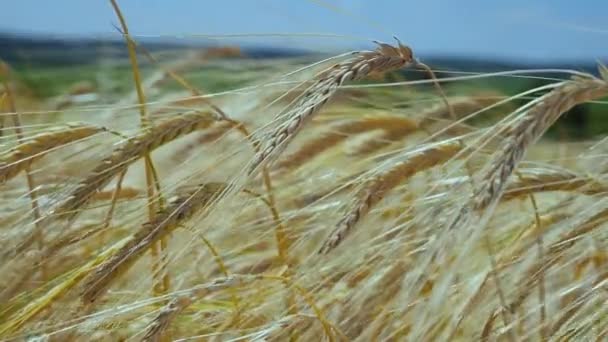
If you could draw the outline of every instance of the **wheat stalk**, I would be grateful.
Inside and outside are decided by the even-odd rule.
[[[209,127],[215,122],[216,117],[209,113],[189,113],[174,117],[147,129],[142,133],[130,139],[123,145],[119,147],[108,157],[104,158],[82,182],[72,191],[67,200],[58,207],[54,212],[60,218],[71,218],[78,214],[77,210],[84,205],[100,190],[105,186],[117,175],[124,171],[133,163],[155,149],[191,132]]]
[[[415,174],[440,164],[455,156],[458,152],[462,151],[462,144],[452,141],[448,141],[417,150],[407,155],[406,159],[391,166],[391,168],[365,182],[361,189],[355,197],[355,201],[348,209],[346,214],[339,222],[336,227],[325,241],[319,253],[328,253],[339,245],[346,237],[354,227],[371,209],[375,205],[383,199],[388,192]]]
[[[532,169],[522,169],[517,171],[519,177],[508,184],[500,201],[505,201],[521,197],[531,193],[555,191],[574,191],[586,195],[591,195],[600,194],[608,192],[608,188],[603,184],[592,177],[579,175],[575,173],[560,170]]]
[[[90,125],[75,125],[67,129],[63,129],[53,132],[45,132],[32,137],[27,141],[12,148],[0,157],[0,184],[2,184],[18,175],[21,172],[27,169],[35,161],[41,158],[49,152],[57,148],[86,138],[105,130],[104,128]]]
[[[129,242],[95,270],[85,281],[82,297],[84,302],[93,302],[98,299],[111,282],[121,274],[127,271],[134,262],[152,245],[188,219],[206,207],[226,187],[222,184],[216,183],[207,183],[196,187],[192,190],[177,195],[170,205],[156,214],[153,220],[145,223]]]
[[[456,116],[459,117],[482,109],[495,104],[498,101],[496,96],[486,96],[480,95],[478,96],[454,97],[450,97],[450,104]],[[427,128],[433,125],[442,119],[451,119],[449,109],[443,104],[437,104],[432,107],[422,111],[420,114],[419,126],[422,128]]]
[[[263,148],[256,155],[248,170],[249,175],[262,165],[273,161],[277,158],[303,127],[328,101],[336,92],[338,87],[349,81],[359,80],[372,73],[383,73],[399,69],[418,62],[414,59],[411,49],[399,43],[398,47],[394,47],[387,44],[377,43],[379,47],[374,51],[362,51],[354,53],[352,57],[345,61],[335,65],[319,75],[313,80],[314,84],[308,89],[304,93],[286,114],[287,120],[281,124],[268,136],[264,139]]]
[[[28,195],[30,199],[33,217],[33,222],[35,227],[34,240],[36,240],[38,249],[42,249],[44,245],[44,237],[43,228],[41,225],[41,213],[38,198],[38,193],[34,178],[31,172],[29,164],[26,164],[24,168],[27,185],[29,190]],[[12,120],[14,125],[14,129],[19,144],[23,144],[24,138],[22,127],[21,114],[17,110],[16,103],[9,82],[11,74],[7,64],[0,60],[0,77],[5,91],[8,108],[11,113]],[[46,277],[46,269],[42,267],[41,271],[43,280]]]

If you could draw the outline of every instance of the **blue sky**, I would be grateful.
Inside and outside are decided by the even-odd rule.
[[[215,37],[222,43],[246,42],[317,48],[325,50],[342,50],[354,47],[371,46],[365,39],[390,40],[393,33],[421,54],[446,54],[479,57],[497,57],[527,60],[594,60],[608,58],[608,0],[511,0],[507,1],[491,0],[210,0],[118,0],[134,35],[159,36],[177,40],[184,36],[201,40],[200,35],[215,35],[281,33],[307,34],[314,33],[342,35],[348,37],[328,38],[294,36],[286,37]],[[117,34],[112,25],[117,22],[107,0],[4,0],[0,14],[0,32],[31,32],[58,35],[100,37]]]

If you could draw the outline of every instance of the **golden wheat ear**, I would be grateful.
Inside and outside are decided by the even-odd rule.
[[[387,193],[417,173],[441,164],[447,161],[463,149],[462,145],[453,141],[448,141],[415,151],[411,154],[403,161],[395,164],[385,172],[374,177],[365,182],[363,186],[356,196],[354,202],[324,243],[319,253],[325,254],[336,248],[371,209],[385,197]]]
[[[553,90],[535,101],[534,106],[525,113],[523,117],[508,128],[509,137],[498,152],[482,175],[481,186],[474,194],[474,210],[480,210],[492,206],[502,195],[508,179],[524,156],[528,148],[535,143],[554,122],[564,113],[576,105],[608,95],[608,82],[591,77],[565,81]]]
[[[211,127],[216,121],[217,117],[210,113],[200,113],[196,112],[178,115],[143,130],[140,134],[133,137],[113,151],[110,155],[102,160],[93,170],[72,192],[64,202],[59,205],[53,213],[55,217],[71,219],[77,215],[80,208],[87,204],[97,192],[111,182],[114,177],[127,170],[130,165],[154,150],[178,138],[197,130],[201,130]]]
[[[207,183],[195,187],[177,195],[168,207],[158,212],[154,219],[144,224],[131,240],[104,263],[99,266],[85,281],[82,297],[84,302],[92,303],[103,294],[112,281],[125,272],[155,243],[197,213],[208,207],[226,187],[220,183]]]
[[[377,43],[380,47],[375,51],[361,51],[345,61],[335,65],[312,80],[313,84],[295,103],[285,114],[287,120],[274,129],[268,136],[263,139],[263,148],[257,153],[248,168],[247,172],[250,176],[261,167],[275,161],[278,157],[301,130],[305,124],[313,118],[336,93],[339,87],[349,82],[363,79],[372,73],[385,73],[397,70],[412,64],[413,60],[402,57],[396,48],[384,43]]]
[[[95,134],[105,131],[106,128],[88,125],[69,125],[69,127],[39,134],[16,146],[0,157],[0,185],[15,177],[20,173],[24,171],[35,162],[49,153],[71,143],[85,139]]]

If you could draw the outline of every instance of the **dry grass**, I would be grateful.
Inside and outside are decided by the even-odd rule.
[[[403,67],[420,65],[409,48],[378,43],[378,50],[353,53],[328,66],[330,60],[305,67],[291,60],[272,62],[256,86],[219,94],[205,94],[185,80],[192,63],[175,62],[179,68],[146,77],[138,70],[136,47],[113,0],[127,42],[137,95],[118,98],[113,104],[69,109],[64,116],[21,120],[13,134],[5,126],[0,153],[0,236],[7,249],[0,256],[0,340],[20,340],[35,336],[55,340],[269,340],[360,340],[603,340],[608,332],[606,301],[608,206],[605,181],[605,140],[577,142],[542,140],[545,131],[573,106],[608,96],[608,72],[601,67],[601,78],[574,72],[572,77],[541,88],[548,91],[512,112],[513,100],[536,93],[532,90],[513,97],[493,93],[488,99],[476,94],[448,95],[447,103],[412,83],[382,84],[382,75],[394,74]],[[93,121],[66,127],[63,122],[84,110],[100,111]],[[2,122],[18,117],[14,108],[1,115]],[[163,89],[167,80],[174,80],[183,90]],[[231,69],[250,62],[224,61]],[[40,110],[23,106],[20,115]],[[494,116],[473,121],[491,109]],[[0,99],[5,105],[10,98],[5,90]],[[275,74],[298,70],[276,80]],[[110,137],[125,137],[115,145]],[[356,100],[373,106],[357,107]],[[101,133],[112,126],[114,135]],[[411,106],[396,106],[397,99]]]

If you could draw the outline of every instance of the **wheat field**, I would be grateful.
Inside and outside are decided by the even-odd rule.
[[[124,91],[106,91],[81,82],[53,97],[34,97],[9,63],[1,64],[0,211],[0,341],[79,341],[377,341],[483,341],[608,340],[607,282],[608,278],[608,211],[605,157],[608,147],[603,136],[589,136],[582,139],[558,139],[544,134],[575,106],[590,103],[603,109],[608,95],[608,69],[599,63],[595,75],[573,70],[559,70],[561,78],[545,77],[548,84],[510,94],[498,90],[466,87],[477,80],[513,77],[543,78],[550,70],[521,70],[442,77],[416,57],[415,48],[400,42],[369,42],[369,49],[328,57],[317,56],[252,59],[230,46],[172,54],[159,60],[131,37],[118,5],[112,0],[130,58],[120,62],[128,75],[120,84]],[[209,91],[214,72],[226,90]]]

